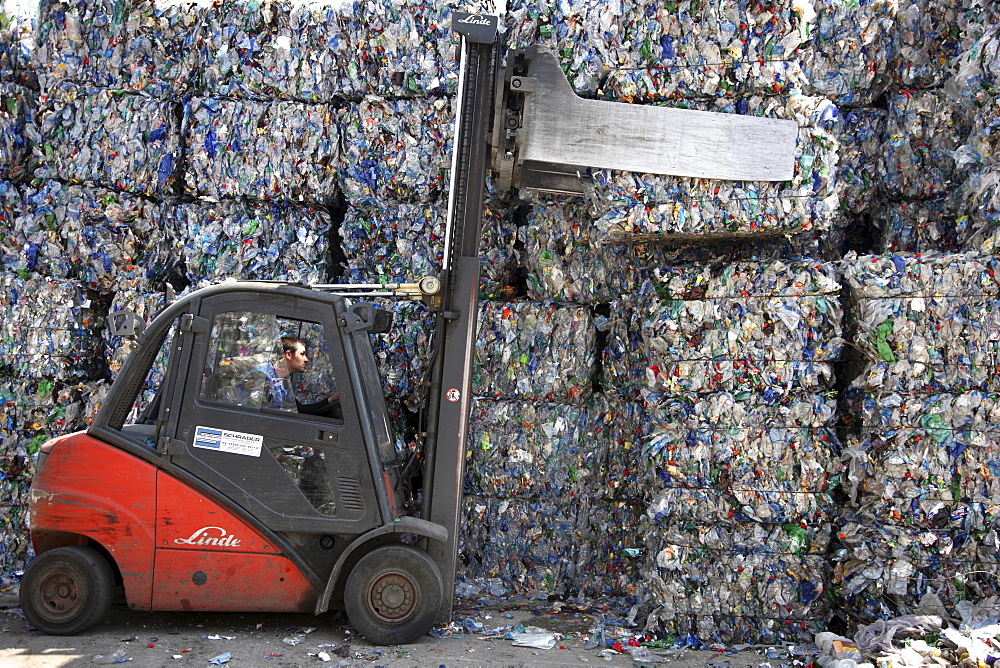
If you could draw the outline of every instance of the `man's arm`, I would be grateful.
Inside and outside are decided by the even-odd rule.
[[[296,399],[296,405],[299,413],[313,415],[323,415],[340,419],[343,417],[340,408],[340,397],[339,392],[334,392],[333,394],[318,402],[306,404],[301,402]]]

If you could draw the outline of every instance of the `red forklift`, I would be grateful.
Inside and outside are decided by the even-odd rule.
[[[263,282],[228,282],[195,291],[166,306],[148,326],[124,311],[112,314],[121,334],[132,328],[138,340],[88,430],[53,439],[42,446],[30,494],[29,521],[36,556],[21,580],[20,601],[27,620],[44,634],[73,635],[102,621],[120,584],[131,610],[325,612],[332,607],[344,609],[351,624],[372,643],[403,644],[450,620],[453,604],[480,272],[480,234],[487,167],[499,187],[582,195],[588,167],[737,180],[789,180],[793,175],[796,122],[590,100],[575,96],[552,53],[536,48],[510,54],[503,65],[498,16],[455,12],[452,26],[461,36],[461,65],[445,253],[440,276],[392,285],[303,285]],[[437,325],[421,459],[398,450],[370,338],[389,329],[392,314],[368,301],[377,297],[421,299],[436,313]],[[282,336],[307,342],[313,380],[339,396],[326,412],[307,413],[273,403],[275,378],[266,370],[281,351]]]

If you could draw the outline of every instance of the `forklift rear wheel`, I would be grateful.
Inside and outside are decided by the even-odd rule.
[[[425,552],[407,546],[388,546],[374,550],[363,557],[351,571],[345,587],[344,604],[350,622],[367,640],[379,645],[404,644],[413,641],[430,630],[438,614],[443,594],[443,581],[437,564]]]
[[[87,629],[103,619],[111,607],[115,589],[114,573],[108,562],[95,550],[81,546],[69,546],[52,549],[39,555],[27,568],[21,580],[19,595],[22,611],[29,622],[42,632],[51,635],[72,635]]]

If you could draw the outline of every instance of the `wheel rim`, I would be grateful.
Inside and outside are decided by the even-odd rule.
[[[410,579],[398,573],[389,573],[381,576],[374,581],[369,591],[369,604],[372,611],[375,615],[384,621],[397,622],[404,619],[412,613],[416,606],[417,598],[416,588]]]
[[[76,579],[66,572],[55,572],[45,578],[38,588],[36,598],[39,610],[51,618],[58,618],[70,615],[74,612],[80,600],[81,594],[79,584]]]

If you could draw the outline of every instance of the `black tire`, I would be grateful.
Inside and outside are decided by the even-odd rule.
[[[351,624],[370,642],[381,645],[410,643],[431,629],[438,614],[443,594],[443,581],[437,564],[424,552],[407,546],[386,546],[375,550],[364,556],[351,571],[345,586],[344,605]]]
[[[29,622],[43,633],[51,635],[72,635],[87,629],[103,620],[111,606],[115,591],[115,580],[113,571],[106,559],[93,549],[81,546],[68,546],[53,549],[38,556],[27,568],[21,580],[19,594],[22,611]]]

